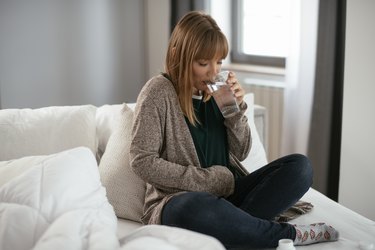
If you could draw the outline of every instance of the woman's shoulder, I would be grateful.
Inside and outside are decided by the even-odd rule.
[[[135,108],[137,116],[144,117],[150,116],[151,117],[155,117],[149,114],[156,114],[159,116],[164,116],[168,114],[168,109],[177,109],[179,103],[176,91],[175,91],[172,83],[168,79],[161,75],[152,78],[145,84],[140,93],[137,99],[137,103]]]
[[[162,75],[159,75],[152,77],[144,86],[141,91],[141,95],[144,95],[151,96],[154,98],[162,96],[164,97],[167,95],[176,94],[175,90],[172,83],[167,78]]]
[[[152,107],[158,109],[162,109],[162,110],[168,106],[178,106],[178,99],[177,94],[173,86],[172,82],[162,75],[158,75],[151,78],[143,87],[141,91],[138,96],[137,105],[141,106],[144,108],[148,109]]]

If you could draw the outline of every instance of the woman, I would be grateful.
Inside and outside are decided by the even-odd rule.
[[[214,20],[208,15],[198,12],[190,12],[183,17],[176,26],[171,36],[166,58],[165,72],[149,80],[143,88],[138,98],[135,113],[130,154],[132,168],[147,184],[143,221],[146,224],[159,224],[180,227],[216,237],[227,247],[276,247],[279,239],[286,238],[293,239],[295,245],[309,244],[337,239],[338,233],[331,227],[324,224],[317,224],[302,226],[273,222],[275,216],[287,209],[300,199],[312,184],[312,171],[309,161],[305,156],[296,154],[283,157],[250,174],[238,163],[246,158],[251,148],[251,133],[245,114],[248,105],[242,100],[245,93],[232,71],[227,81],[235,95],[240,111],[232,117],[224,118],[221,114],[207,87],[207,83],[220,71],[222,62],[228,52],[228,42]]]

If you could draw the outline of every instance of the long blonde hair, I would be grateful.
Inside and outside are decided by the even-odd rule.
[[[216,58],[224,59],[228,53],[228,43],[225,36],[212,17],[202,12],[194,11],[188,13],[182,17],[173,30],[169,43],[166,59],[165,70],[173,84],[178,96],[181,108],[185,116],[187,117],[191,124],[195,125],[198,121],[194,111],[192,100],[193,86],[193,62],[201,59],[210,60]]]

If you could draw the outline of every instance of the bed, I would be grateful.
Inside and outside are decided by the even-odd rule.
[[[127,168],[129,139],[134,104],[123,104],[96,106],[89,105],[56,107],[47,107],[33,110],[25,109],[0,110],[0,249],[123,249],[128,250],[145,249],[178,249],[182,250],[199,249],[220,250],[225,249],[216,239],[186,230],[162,226],[144,226],[140,224],[144,195],[144,184]],[[296,248],[300,249],[360,249],[360,244],[369,246],[375,243],[375,222],[370,220],[331,200],[314,189],[310,189],[302,199],[315,205],[312,211],[293,220],[294,224],[304,224],[316,222],[326,222],[333,225],[341,234],[337,242],[324,243]],[[253,133],[253,146],[249,156],[243,163],[251,171],[267,163],[266,155],[262,142],[265,138],[267,117],[266,110],[254,104],[253,94],[247,94],[246,98],[249,108],[246,114]]]
[[[314,222],[325,222],[334,226],[339,231],[340,235],[339,240],[335,242],[321,243],[313,245],[303,246],[297,246],[296,249],[301,250],[341,250],[370,249],[375,249],[375,222],[349,209],[330,199],[321,193],[312,188],[305,194],[302,200],[310,202],[314,205],[312,211],[293,220],[289,223],[298,224],[308,224]],[[120,239],[141,226],[140,224],[135,222],[119,219],[117,234]]]

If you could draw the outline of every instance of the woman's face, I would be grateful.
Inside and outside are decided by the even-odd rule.
[[[220,73],[222,63],[222,59],[214,59],[210,60],[200,59],[193,62],[193,94],[197,94],[199,90],[202,91],[209,93],[207,86],[207,83],[213,80],[216,74]]]

